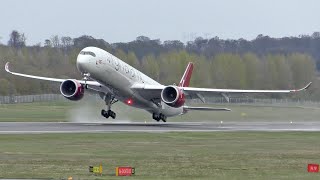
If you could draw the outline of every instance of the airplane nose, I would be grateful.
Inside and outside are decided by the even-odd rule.
[[[88,60],[87,59],[87,58],[81,55],[78,55],[76,63],[77,68],[80,72],[85,73],[86,73],[86,65]]]

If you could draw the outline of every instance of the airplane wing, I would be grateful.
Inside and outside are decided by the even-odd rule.
[[[309,88],[311,86],[312,82],[309,82],[307,85],[302,88],[298,89],[286,90],[251,90],[231,89],[216,89],[204,88],[184,87],[183,88],[184,93],[191,99],[199,98],[202,102],[205,102],[205,97],[220,96],[221,96],[225,97],[227,101],[229,101],[228,94],[256,94],[263,93],[261,94],[280,93],[293,93],[305,90]]]
[[[178,87],[178,88],[182,89],[188,99],[191,99],[198,98],[203,102],[205,101],[205,97],[210,97],[219,95],[222,96],[226,96],[226,94],[239,93],[239,94],[244,93],[242,94],[253,93],[293,93],[305,90],[309,88],[313,82],[309,82],[305,87],[299,89],[285,90],[252,90],[230,89],[216,89],[206,88],[184,87]],[[130,87],[140,93],[140,95],[148,99],[160,99],[161,97],[161,91],[167,86],[159,85],[150,85],[140,84],[136,84]]]
[[[13,75],[25,77],[35,79],[44,80],[48,81],[59,82],[61,83],[68,79],[63,79],[53,78],[37,76],[25,74],[19,73],[14,72],[10,71],[9,66],[9,62],[8,61],[5,65],[5,68],[6,72],[13,74]],[[78,80],[76,80],[80,83],[84,85],[88,85],[101,87],[102,85],[99,83],[95,81],[90,81]]]

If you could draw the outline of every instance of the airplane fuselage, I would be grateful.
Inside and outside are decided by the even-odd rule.
[[[128,64],[118,58],[107,52],[101,49],[94,47],[87,47],[82,50],[79,54],[77,58],[77,67],[79,71],[83,74],[87,74],[90,78],[98,82],[106,87],[117,99],[125,104],[138,108],[144,109],[151,113],[161,113],[169,117],[172,116],[178,115],[183,113],[183,107],[174,108],[162,102],[160,106],[153,102],[152,100],[143,98],[139,93],[131,89],[132,86],[137,83],[139,84],[154,85],[161,85],[161,84],[144,74]]]

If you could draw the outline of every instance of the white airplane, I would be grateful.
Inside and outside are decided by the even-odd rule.
[[[77,68],[84,76],[84,80],[50,78],[13,72],[9,70],[9,62],[6,63],[5,70],[14,75],[30,78],[57,82],[61,83],[60,88],[61,94],[67,99],[75,101],[80,100],[84,95],[84,90],[91,90],[97,92],[106,103],[107,109],[101,109],[101,115],[107,118],[111,117],[116,119],[116,113],[111,110],[111,107],[115,102],[120,101],[130,106],[143,109],[151,113],[154,120],[166,122],[167,117],[170,117],[184,114],[191,110],[210,111],[230,111],[230,109],[224,108],[200,107],[191,107],[185,105],[185,99],[192,99],[197,98],[205,103],[205,97],[209,97],[215,95],[221,95],[228,99],[227,94],[232,93],[290,93],[305,90],[311,85],[311,82],[303,88],[295,90],[251,90],[229,89],[216,89],[188,87],[190,82],[191,76],[193,69],[193,63],[189,62],[180,82],[178,85],[162,85],[136,69],[109,53],[101,49],[94,47],[86,47],[78,55],[76,64]]]

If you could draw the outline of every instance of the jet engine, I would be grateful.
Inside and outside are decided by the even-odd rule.
[[[62,95],[66,98],[70,100],[75,101],[82,99],[84,95],[84,89],[83,85],[81,85],[78,81],[74,80],[65,80],[60,86],[60,91]]]
[[[172,107],[181,107],[185,102],[185,97],[183,92],[182,91],[182,90],[175,86],[168,86],[164,88],[161,93],[161,98],[163,102]]]

